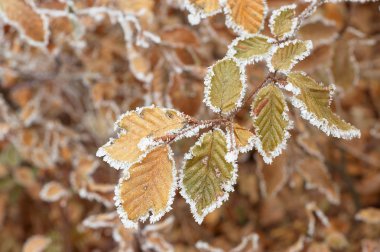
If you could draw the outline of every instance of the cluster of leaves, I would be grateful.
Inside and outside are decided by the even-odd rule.
[[[260,33],[266,10],[266,3],[262,1],[250,1],[228,1],[224,9],[229,21],[233,20],[234,31],[242,35],[235,39],[230,45],[226,57],[218,61],[208,69],[205,79],[204,103],[215,113],[219,115],[219,119],[199,121],[175,110],[156,107],[144,107],[127,113],[121,116],[116,123],[119,135],[100,148],[97,154],[116,169],[123,169],[123,175],[115,191],[118,211],[122,220],[126,227],[137,227],[137,221],[144,221],[148,218],[153,223],[161,218],[171,207],[176,190],[179,184],[181,194],[190,206],[195,219],[198,223],[202,222],[205,216],[226,201],[236,182],[238,154],[250,151],[255,147],[268,164],[285,149],[292,123],[287,115],[289,111],[283,89],[290,92],[289,98],[294,107],[299,108],[302,117],[329,135],[346,139],[360,136],[359,130],[343,120],[332,111],[330,106],[335,85],[326,86],[316,81],[305,73],[291,70],[295,65],[309,55],[312,48],[312,41],[293,39],[303,17],[308,15],[308,8],[297,18],[295,4],[282,7],[271,14],[269,25],[273,37],[253,33]],[[213,127],[201,135],[195,144],[184,157],[183,165],[179,172],[179,181],[178,185],[175,164],[169,144],[182,139],[199,135],[200,130]],[[247,83],[246,66],[264,60],[270,73],[252,94],[246,96]],[[234,122],[235,114],[253,98],[251,113],[253,131]],[[221,7],[217,1],[207,2],[197,1],[194,6],[189,3],[189,9],[193,12],[197,10],[200,17],[205,13],[216,13]]]
[[[334,3],[327,1],[298,2],[290,5],[288,0],[267,1],[253,0],[185,0],[74,0],[0,0],[0,189],[0,251],[102,250],[107,251],[357,251],[377,251],[380,245],[376,240],[378,236],[379,158],[379,67],[378,4]],[[113,133],[112,125],[121,111],[131,111],[119,117],[116,124],[117,135],[97,152],[117,170],[110,169],[95,157],[96,149]],[[329,135],[347,139],[358,136],[359,131],[335,115],[334,111],[361,129],[362,138],[345,142],[319,133],[318,128]],[[142,220],[156,221],[172,208],[171,216],[158,224],[137,224]],[[184,199],[173,199],[178,188]],[[203,225],[196,225],[189,212]],[[189,21],[182,17],[189,12]]]

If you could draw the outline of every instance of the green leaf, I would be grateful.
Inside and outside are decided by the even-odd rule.
[[[256,147],[266,163],[271,163],[274,158],[279,155],[285,147],[286,141],[290,137],[288,131],[291,127],[291,124],[287,116],[288,109],[285,100],[285,98],[280,89],[275,84],[269,84],[258,92],[253,102],[252,107],[253,124],[256,130],[257,139],[256,140]]]
[[[295,10],[296,6],[297,5],[294,4],[290,5],[284,6],[277,10],[273,11],[272,15],[269,22],[269,26],[272,34],[279,39],[283,39],[288,37],[292,35],[293,34],[297,24],[297,18],[295,18]]]
[[[208,132],[204,134],[185,156],[184,164],[180,180],[181,194],[190,206],[195,219],[198,223],[202,222],[204,217],[222,204],[228,197],[228,192],[232,191],[236,180],[236,170],[233,164],[226,161],[227,147],[227,142],[225,134],[219,129]]]
[[[272,44],[274,40],[264,36],[260,35],[256,35],[249,37],[240,37],[234,40],[229,47],[228,55],[236,58],[244,63],[250,63],[261,60],[269,53],[271,48],[272,48]]]
[[[268,66],[271,72],[279,71],[285,73],[292,69],[294,65],[309,55],[310,51],[312,47],[312,42],[310,41],[293,40],[280,44],[279,46],[274,52],[271,58],[270,63],[268,61]]]
[[[313,79],[302,72],[293,72],[288,75],[288,84],[286,88],[294,93],[294,97],[291,100],[293,105],[301,110],[301,116],[320,129],[328,135],[331,135],[338,138],[351,139],[354,137],[360,137],[360,131],[348,123],[343,120],[332,111],[330,107],[330,103],[332,98],[332,94],[334,90],[333,84],[328,87],[319,84]]]
[[[226,58],[217,62],[216,64],[209,68],[208,73],[205,78],[205,97],[204,101],[208,107],[209,107],[216,113],[221,113],[225,115],[228,115],[233,112],[236,108],[240,107],[244,96],[246,86],[245,81],[245,72],[244,68],[238,65],[236,61],[230,58]]]

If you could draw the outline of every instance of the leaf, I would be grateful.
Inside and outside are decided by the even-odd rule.
[[[0,16],[4,17],[7,23],[14,27],[19,31],[22,38],[25,38],[28,43],[34,46],[45,46],[48,41],[48,32],[47,28],[48,24],[46,19],[42,16],[37,13],[27,1],[23,0],[0,0]]]
[[[299,37],[303,40],[312,40],[315,47],[322,45],[326,45],[331,44],[338,35],[338,30],[336,26],[335,22],[319,17],[310,22],[307,22],[303,24],[298,32]]]
[[[41,191],[40,192],[40,198],[45,201],[48,202],[54,202],[59,201],[59,200],[67,195],[68,195],[68,191],[58,182],[53,181],[44,185]]]
[[[227,27],[232,28],[236,33],[241,34],[254,34],[258,32],[263,28],[264,22],[265,17],[267,12],[267,6],[265,0],[227,0],[225,9],[226,17],[226,23]]]
[[[272,34],[277,38],[281,40],[290,37],[294,32],[297,25],[298,20],[295,16],[295,10],[297,6],[295,4],[291,4],[291,5],[282,6],[280,9],[273,11],[269,21],[269,26]]]
[[[119,221],[118,216],[116,211],[112,211],[114,212],[109,212],[98,214],[88,216],[83,222],[82,222],[85,227],[94,229],[103,228],[112,228],[116,226]]]
[[[220,5],[219,0],[186,0],[185,3],[185,7],[190,13],[189,17],[189,22],[194,25],[199,23],[202,18],[205,18],[214,15],[222,10],[222,8]]]
[[[339,204],[340,200],[340,196],[337,187],[333,182],[329,173],[326,167],[323,162],[316,158],[312,157],[307,157],[298,162],[296,166],[298,171],[305,180],[306,180],[308,188],[312,189],[316,188],[317,189],[326,196],[329,201],[334,204]]]
[[[285,73],[292,69],[295,64],[302,60],[309,55],[311,48],[312,50],[312,45],[311,41],[292,40],[281,44],[277,48],[274,52],[268,65],[270,71],[273,72],[277,71]]]
[[[360,131],[348,123],[343,120],[332,111],[330,107],[330,103],[334,86],[326,87],[317,83],[316,81],[302,72],[293,72],[288,75],[288,85],[285,87],[296,95],[290,99],[293,105],[301,110],[301,115],[304,119],[309,121],[313,125],[317,127],[327,134],[336,137],[346,139],[351,139],[354,137],[360,137]]]
[[[213,112],[228,115],[234,111],[234,110],[242,105],[242,101],[244,97],[246,87],[245,78],[245,69],[237,64],[235,60],[227,58],[216,62],[213,66],[208,69],[208,72],[205,78],[205,95],[204,102]]]
[[[358,84],[359,78],[359,69],[358,64],[354,56],[353,52],[353,48],[351,48],[348,41],[341,39],[335,43],[335,46],[332,59],[331,70],[334,79],[334,83],[339,87],[344,88],[342,89],[347,90]]]
[[[244,153],[247,152],[253,148],[253,146],[254,134],[248,129],[236,123],[234,123],[233,126],[234,137],[236,142],[236,146],[238,147],[239,151]]]
[[[253,123],[256,130],[256,147],[266,163],[271,163],[274,158],[279,155],[285,147],[286,141],[290,136],[288,132],[292,125],[289,120],[287,114],[288,109],[285,100],[284,96],[279,88],[273,84],[269,84],[258,92],[252,104],[252,109],[251,113],[253,118]]]
[[[22,252],[38,252],[43,251],[48,247],[52,240],[42,235],[34,235],[27,240],[23,246]]]
[[[141,141],[149,144],[154,138],[162,137],[170,133],[174,133],[184,128],[186,121],[184,115],[175,110],[156,107],[152,106],[153,107],[145,107],[137,109],[138,110],[128,112],[120,117],[116,123],[116,127],[121,131],[117,139],[112,139],[98,150],[97,155],[99,157],[103,157],[103,159],[116,169],[126,169],[141,159],[146,149],[150,147],[140,143]]]
[[[158,221],[163,215],[171,209],[171,205],[174,199],[176,184],[176,172],[174,160],[173,161],[171,150],[168,146],[162,146],[153,150],[140,162],[131,166],[128,172],[125,171],[124,175],[120,180],[118,185],[115,190],[115,196],[117,209],[124,226],[128,228],[137,226],[137,221],[144,221],[150,216],[150,223]]]
[[[380,209],[376,208],[370,207],[368,208],[362,209],[355,215],[355,219],[362,221],[369,224],[380,224]]]
[[[248,37],[240,37],[234,40],[229,47],[228,55],[236,58],[244,64],[249,64],[261,60],[266,57],[272,48],[272,44],[274,40],[268,37],[260,35],[255,35]]]
[[[228,199],[228,192],[232,191],[236,180],[236,170],[233,164],[226,161],[225,157],[228,151],[226,136],[220,129],[217,129],[203,134],[196,144],[190,150],[185,156],[184,163],[180,179],[181,194],[189,205],[196,221],[201,224],[205,216],[219,206]]]
[[[260,158],[256,158],[257,162],[257,171],[260,178],[260,189],[263,196],[268,197],[274,197],[285,185],[288,180],[289,174],[287,164],[287,159],[286,155],[283,155],[278,158],[274,160],[272,164],[265,164]]]

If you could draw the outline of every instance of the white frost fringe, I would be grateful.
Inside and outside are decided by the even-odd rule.
[[[190,14],[188,15],[188,19],[190,23],[190,24],[195,25],[199,24],[201,20],[202,19],[215,15],[222,12],[222,2],[224,1],[219,1],[220,5],[219,9],[216,10],[210,13],[206,13],[205,11],[201,9],[196,7],[190,0],[185,0],[184,3],[184,8],[188,10]]]
[[[138,221],[145,222],[149,218],[150,223],[154,223],[161,219],[161,218],[165,213],[169,212],[172,208],[171,206],[174,200],[176,190],[178,186],[177,177],[177,172],[175,166],[175,162],[173,156],[173,152],[169,146],[169,151],[168,156],[172,163],[172,169],[173,183],[169,193],[169,198],[165,209],[161,211],[156,214],[153,213],[153,209],[149,209],[148,213],[146,215],[142,216],[136,221],[130,220],[128,216],[123,207],[123,201],[121,193],[121,185],[124,181],[129,179],[130,175],[128,171],[124,170],[122,176],[119,180],[118,184],[115,188],[115,195],[114,199],[116,208],[120,218],[125,228],[133,228],[137,229],[138,225]]]
[[[221,112],[221,108],[216,107],[211,103],[210,96],[212,84],[212,80],[215,75],[213,68],[218,64],[225,60],[232,60],[236,65],[239,69],[240,77],[240,81],[242,84],[242,90],[238,99],[235,104],[237,104],[236,105],[235,109],[227,113],[222,113],[227,116],[234,112],[234,111],[242,106],[242,104],[245,94],[247,87],[247,78],[245,68],[245,66],[241,64],[234,58],[228,57],[222,58],[224,59],[219,60],[212,65],[213,66],[208,67],[207,73],[204,79],[204,83],[205,87],[204,92],[204,97],[203,101],[207,107],[209,107],[214,113],[218,113]]]
[[[285,42],[281,44],[273,50],[273,52],[270,56],[268,61],[267,62],[267,66],[270,72],[275,72],[276,70],[287,75],[294,66],[296,64],[304,59],[308,56],[309,56],[311,51],[313,47],[312,41],[308,40],[304,41],[295,39],[297,40],[292,40]],[[291,63],[287,69],[275,69],[271,62],[271,60],[273,56],[278,50],[286,47],[290,45],[291,44],[296,44],[298,43],[304,43],[306,47],[306,50],[302,53],[298,55],[294,55],[296,56],[291,60]]]
[[[295,96],[300,94],[300,89],[296,85],[292,83],[288,80],[287,90],[293,91],[294,96],[290,98],[290,100],[293,106],[299,109],[301,113],[301,117],[308,121],[315,126],[325,133],[326,135],[349,140],[355,137],[360,138],[361,134],[360,130],[355,128],[351,124],[347,123],[347,124],[351,125],[352,129],[345,131],[340,129],[334,125],[330,125],[327,119],[320,119],[312,112],[308,111],[306,104]],[[330,102],[331,102],[335,88],[335,85],[331,84],[329,88],[330,88]],[[306,73],[300,72],[301,74],[306,75]]]
[[[103,157],[103,160],[109,164],[112,167],[118,170],[121,169],[125,170],[129,169],[132,165],[141,161],[146,156],[147,152],[160,145],[163,142],[154,141],[149,137],[145,137],[140,140],[137,147],[142,151],[146,152],[140,156],[135,162],[128,162],[124,161],[116,160],[110,156],[106,149],[106,148],[114,143],[115,139],[111,138],[106,144],[99,148],[95,155],[98,157]],[[124,134],[126,134],[126,130],[120,127],[120,123],[125,117],[129,116],[134,113],[140,115],[146,109],[159,108],[166,112],[170,111],[171,112],[176,112],[177,116],[185,118],[187,116],[173,109],[161,108],[154,105],[149,105],[151,106],[140,107],[133,110],[120,115],[116,121],[114,125],[114,130],[118,132],[117,138],[119,138]],[[178,130],[168,131],[167,134],[173,134],[179,132],[181,129]]]
[[[273,44],[275,43],[275,40],[269,37],[259,34],[255,34],[257,35],[252,35],[242,36],[238,37],[232,41],[232,43],[228,46],[227,57],[229,58],[233,58],[237,52],[235,48],[239,43],[240,42],[245,40],[254,38],[258,37],[266,39],[268,43]],[[244,59],[235,58],[236,61],[243,67],[247,65],[255,63],[264,60],[268,61],[271,59],[267,58],[272,55],[275,48],[273,45],[267,52],[260,55],[255,55],[251,57]]]
[[[193,159],[193,149],[196,147],[201,145],[206,134],[211,133],[210,131],[203,134],[198,140],[191,148],[188,153],[185,154],[182,167],[180,170],[179,183],[180,193],[185,200],[190,206],[190,209],[196,222],[201,225],[205,216],[210,213],[217,208],[219,208],[223,203],[223,202],[227,201],[229,196],[229,192],[235,191],[233,187],[236,183],[237,177],[237,165],[236,161],[232,162],[228,162],[233,165],[232,177],[229,181],[221,186],[225,192],[222,196],[218,197],[216,201],[212,204],[203,210],[200,216],[197,211],[196,202],[187,194],[186,189],[183,183],[184,175],[184,171],[187,160]],[[218,131],[224,136],[227,142],[227,138],[225,134],[221,129],[218,128],[213,131]]]
[[[268,25],[270,29],[272,34],[275,35],[274,32],[274,26],[277,20],[276,20],[284,10],[285,11],[291,10],[295,11],[295,10],[297,6],[296,4],[292,4],[290,5],[282,6],[282,7],[278,9],[273,11],[269,21],[269,23]],[[294,33],[297,26],[298,20],[295,16],[292,20],[292,23],[290,31],[282,35],[281,39],[285,39],[291,37]]]
[[[0,19],[1,19],[6,23],[10,25],[16,29],[19,33],[20,34],[20,38],[25,41],[30,45],[36,47],[38,47],[42,49],[46,49],[46,48],[50,34],[50,30],[48,28],[49,24],[48,22],[48,18],[44,15],[37,12],[34,4],[30,4],[33,2],[29,0],[27,4],[32,8],[33,12],[34,11],[39,15],[43,22],[44,38],[43,42],[37,41],[27,36],[26,33],[23,28],[18,23],[13,21],[8,18],[4,12],[0,11]]]
[[[245,29],[245,28],[238,24],[234,21],[232,15],[232,11],[229,7],[227,3],[224,8],[224,12],[226,16],[226,26],[231,29],[237,34],[245,36],[252,34],[252,33],[246,30]],[[265,1],[263,1],[264,5],[263,14],[263,19],[261,23],[260,27],[257,32],[257,33],[261,31],[264,27],[265,18],[267,15],[268,9],[267,2]]]

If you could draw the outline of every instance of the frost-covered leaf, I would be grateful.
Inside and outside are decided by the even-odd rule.
[[[358,83],[359,77],[359,69],[358,64],[354,56],[353,51],[348,41],[341,39],[335,43],[335,46],[332,59],[331,70],[334,79],[334,83],[339,87],[343,88],[344,90],[348,90]]]
[[[190,206],[195,219],[198,223],[202,222],[204,217],[222,204],[228,197],[228,192],[232,191],[236,180],[236,168],[234,164],[227,162],[225,157],[228,151],[227,146],[227,140],[225,134],[219,129],[217,129],[203,134],[196,144],[190,150],[185,156],[184,164],[181,173],[180,185],[181,187],[181,194]]]
[[[370,207],[369,208],[361,209],[355,216],[356,219],[370,224],[380,224],[380,209],[376,208]]]
[[[199,23],[201,19],[202,18],[206,18],[206,17],[214,15],[222,10],[222,8],[219,2],[219,0],[185,0],[185,5],[186,9],[190,12],[189,18],[189,22],[194,25]]]
[[[35,235],[31,237],[25,242],[25,243],[22,250],[24,252],[41,252],[45,250],[49,245],[51,243],[51,239],[48,238],[42,235]]]
[[[27,0],[22,0],[0,0],[0,16],[3,16],[8,23],[16,28],[20,33],[22,37],[26,39],[29,44],[36,46],[42,46],[46,45],[48,37],[47,20],[42,16],[37,13]]]
[[[296,166],[298,171],[301,175],[306,181],[308,188],[313,189],[315,188],[325,195],[330,202],[336,204],[340,203],[340,196],[337,187],[333,182],[329,173],[326,167],[321,160],[313,157],[307,157],[298,162]]]
[[[234,123],[233,126],[234,137],[235,139],[236,145],[240,152],[246,152],[252,149],[253,148],[254,134],[248,129],[236,123]]]
[[[293,68],[293,66],[306,57],[310,54],[310,50],[312,49],[312,45],[311,41],[292,40],[281,44],[277,47],[268,63],[269,70],[272,72],[277,71],[286,73]]]
[[[243,34],[253,34],[258,32],[262,29],[267,11],[267,6],[265,0],[227,0],[225,9],[226,17],[226,23],[228,27],[233,29],[236,33]]]
[[[53,181],[44,185],[41,191],[40,192],[40,198],[45,201],[50,202],[54,202],[59,200],[64,197],[69,193],[67,191],[59,182]]]
[[[259,241],[260,238],[258,234],[254,233],[251,234],[243,237],[241,243],[229,251],[234,252],[260,252]]]
[[[297,5],[294,4],[290,5],[284,6],[277,10],[273,11],[273,12],[270,18],[269,25],[272,34],[280,40],[288,37],[292,35],[293,35],[295,29],[297,25],[297,19],[295,16],[295,12],[296,6]]]
[[[246,87],[245,78],[245,71],[243,67],[238,65],[238,64],[233,58],[227,58],[216,62],[216,64],[209,68],[207,74],[205,78],[205,84],[206,88],[204,101],[208,107],[209,107],[216,113],[221,113],[225,115],[228,115],[236,109],[242,105],[242,101],[244,97]]]
[[[240,37],[234,40],[229,47],[228,55],[237,59],[241,62],[245,64],[252,63],[261,60],[267,56],[270,52],[273,46],[272,44],[274,40],[268,37],[260,35],[254,35],[247,37]]]
[[[120,131],[118,138],[112,139],[98,150],[97,156],[101,157],[113,167],[117,169],[126,169],[140,160],[145,152],[150,148],[154,138],[162,137],[168,134],[176,132],[184,127],[186,123],[184,115],[175,110],[155,107],[144,107],[136,110],[128,112],[120,117],[116,123],[116,126]]]
[[[171,205],[173,201],[176,187],[176,172],[175,165],[170,148],[167,146],[161,146],[151,151],[138,163],[131,166],[128,172],[124,170],[124,175],[120,180],[118,185],[115,190],[116,205],[121,219],[125,227],[136,227],[138,221],[144,221],[150,216],[150,223],[158,221],[163,215],[171,209]]]
[[[274,160],[272,164],[265,164],[261,158],[256,158],[257,162],[257,168],[258,175],[260,179],[260,189],[263,196],[268,197],[272,197],[276,195],[285,185],[288,180],[289,174],[287,164],[287,158],[285,154]]]
[[[338,30],[335,23],[326,19],[321,18],[317,18],[309,22],[304,23],[301,27],[297,34],[298,34],[301,39],[306,40],[312,40],[315,47],[333,42],[334,40],[338,35]]]
[[[102,228],[112,228],[116,226],[118,221],[118,216],[116,211],[112,211],[114,212],[110,212],[93,215],[88,216],[83,222],[83,225],[86,227],[95,229]]]
[[[360,137],[360,131],[348,123],[343,120],[332,111],[330,107],[330,104],[334,88],[333,86],[327,87],[317,83],[316,81],[302,72],[293,72],[288,75],[288,84],[286,88],[294,93],[294,95],[291,99],[293,105],[301,110],[301,116],[320,129],[328,135],[331,135],[338,138],[351,139],[354,137]]]
[[[252,104],[252,109],[251,113],[253,118],[253,122],[257,136],[255,141],[256,147],[264,159],[265,163],[271,163],[273,159],[280,154],[285,147],[286,141],[290,137],[288,131],[291,127],[291,123],[288,118],[287,114],[288,110],[284,96],[279,88],[274,84],[269,84],[258,92]]]

